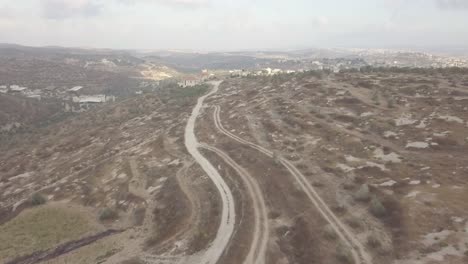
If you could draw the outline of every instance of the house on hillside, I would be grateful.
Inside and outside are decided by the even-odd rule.
[[[71,106],[67,104],[66,107],[67,110],[71,110],[73,112],[80,112],[88,110],[97,105],[110,102],[115,102],[115,96],[109,96],[102,94],[98,94],[96,95],[85,95],[75,96],[72,98],[72,102]]]
[[[178,82],[178,85],[184,88],[188,87],[192,87],[197,85],[201,83],[201,80],[195,77],[188,77],[183,80],[184,81]]]
[[[34,90],[28,90],[24,92],[24,95],[29,98],[40,100],[42,99],[42,91],[40,89],[36,89]]]
[[[0,93],[4,93],[4,94],[8,92],[8,89],[6,85],[0,85]]]
[[[82,86],[75,86],[73,87],[67,90],[69,91],[66,92],[70,92],[69,93],[77,95],[79,91],[84,87]]]
[[[11,85],[9,91],[9,93],[16,94],[23,94],[27,91],[27,87],[23,87],[18,85]]]

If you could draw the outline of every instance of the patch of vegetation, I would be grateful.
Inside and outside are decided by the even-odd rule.
[[[117,211],[110,208],[103,208],[99,213],[99,220],[103,221],[107,221],[114,220],[118,218],[118,213]]]
[[[138,208],[134,210],[133,215],[133,221],[134,225],[139,226],[141,226],[143,224],[146,211],[146,208]]]
[[[114,255],[119,251],[115,249],[111,249],[111,250],[106,251],[104,254],[97,257],[96,260],[97,263],[102,263],[104,262],[109,258]]]
[[[191,87],[183,88],[178,86],[173,88],[169,90],[170,96],[170,97],[175,98],[185,98],[198,97],[206,93],[209,89],[209,85],[205,84],[201,84],[193,87]]]
[[[363,184],[359,189],[354,196],[355,200],[362,202],[366,202],[370,200],[370,192],[369,187],[367,184]]]
[[[336,256],[338,260],[342,263],[349,264],[354,264],[355,262],[352,255],[351,251],[344,245],[340,243],[337,247],[336,250]]]
[[[382,217],[386,215],[387,214],[387,210],[386,209],[380,200],[376,197],[374,197],[371,201],[369,209],[372,214],[377,217]]]
[[[367,244],[372,248],[377,249],[375,248],[380,248],[382,246],[381,242],[378,237],[374,234],[370,234],[367,238]]]
[[[45,204],[47,200],[44,196],[39,193],[34,193],[31,197],[29,201],[32,206],[37,206]]]
[[[68,208],[46,206],[42,206],[26,210],[10,221],[0,227],[0,259],[4,260],[10,258],[30,254],[36,251],[45,250],[67,241],[78,239],[91,230],[88,219],[79,212]]]
[[[121,264],[143,264],[146,262],[143,262],[140,258],[136,257],[133,257],[133,258],[126,260],[120,263]]]
[[[388,96],[387,103],[387,108],[393,108],[395,107],[395,103],[393,98],[390,96],[389,98]]]
[[[337,235],[337,234],[333,228],[329,225],[328,225],[324,228],[323,232],[324,236],[329,240],[336,240],[338,236]]]
[[[202,250],[205,245],[206,247],[206,244],[205,244],[208,239],[208,234],[202,231],[198,231],[194,236],[192,241],[194,249],[193,247],[194,252]]]
[[[358,229],[362,227],[362,224],[360,219],[356,217],[352,216],[348,218],[347,217],[346,221],[350,227],[352,227],[354,229]]]
[[[158,244],[159,243],[161,239],[156,235],[154,234],[152,235],[145,240],[144,244],[147,249],[152,247]]]

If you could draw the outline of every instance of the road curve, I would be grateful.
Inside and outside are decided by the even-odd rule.
[[[253,237],[249,252],[243,263],[246,264],[265,264],[266,251],[269,237],[269,227],[267,211],[265,201],[261,190],[258,184],[250,174],[227,154],[221,150],[214,147],[203,144],[201,147],[211,151],[215,153],[219,156],[229,165],[233,168],[242,179],[253,202],[254,216],[254,230]]]
[[[292,174],[294,178],[313,204],[317,208],[319,212],[335,231],[339,237],[350,249],[356,264],[357,263],[362,264],[372,264],[372,259],[365,249],[361,242],[349,230],[331,210],[319,195],[306,178],[291,162],[281,157],[277,157],[282,165]],[[220,118],[220,107],[215,105],[214,118],[215,126],[220,132],[240,143],[247,145],[272,158],[275,156],[273,152],[253,143],[243,139],[231,133],[223,127]]]
[[[222,210],[221,221],[215,238],[203,254],[197,263],[204,264],[216,264],[225,250],[230,240],[234,230],[236,216],[233,196],[231,191],[226,183],[215,168],[198,150],[199,144],[194,133],[196,119],[198,116],[201,108],[205,99],[216,92],[221,82],[212,82],[213,86],[214,86],[210,92],[199,98],[188,120],[185,131],[185,146],[190,154],[206,173],[215,185],[221,197],[222,203]]]

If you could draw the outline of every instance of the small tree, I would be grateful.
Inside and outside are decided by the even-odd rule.
[[[276,165],[280,165],[281,163],[281,158],[280,154],[276,151],[273,151],[273,157],[272,157],[274,161],[274,162]]]
[[[394,108],[394,101],[392,97],[390,96],[387,101],[387,107],[390,108]]]
[[[374,90],[374,92],[373,92],[371,100],[374,101],[375,104],[378,104],[379,102],[379,97],[378,90]]]
[[[369,187],[367,184],[363,184],[356,193],[354,197],[357,201],[366,202],[370,200],[370,192]]]
[[[325,227],[323,232],[325,237],[326,238],[330,240],[335,240],[337,239],[337,235],[334,229],[329,225],[325,226]]]
[[[46,201],[47,201],[45,197],[39,193],[35,193],[31,196],[30,201],[31,205],[34,206],[38,206],[46,203]]]
[[[355,263],[351,252],[346,246],[341,243],[337,246],[336,251],[336,256],[338,260],[342,263],[350,264],[354,264]]]
[[[367,238],[367,243],[370,247],[375,249],[376,248],[382,247],[381,246],[381,242],[375,234],[370,234]]]
[[[360,219],[354,216],[352,216],[348,218],[347,217],[346,221],[348,224],[348,225],[354,229],[358,229],[362,227],[362,223]]]
[[[107,208],[102,209],[99,214],[99,220],[104,221],[113,220],[117,218],[118,217],[118,213],[114,210],[106,207]]]
[[[377,197],[374,197],[371,201],[370,207],[369,209],[372,214],[377,217],[382,217],[386,215],[387,211],[386,209],[381,202]]]

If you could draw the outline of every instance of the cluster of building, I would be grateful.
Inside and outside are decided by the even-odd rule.
[[[40,100],[41,100],[42,96],[42,93],[40,89],[30,89],[26,87],[18,85],[0,85],[0,93],[7,94],[15,95],[19,95]]]
[[[180,87],[186,88],[189,87],[193,87],[200,84],[202,81],[202,79],[197,77],[191,76],[190,76],[183,79],[177,83]]]
[[[48,87],[43,90],[39,89],[30,89],[27,87],[18,85],[0,85],[0,93],[4,94],[8,94],[16,96],[21,96],[29,98],[40,100],[44,98],[49,98],[62,100],[64,105],[65,111],[72,112],[82,112],[88,110],[94,106],[104,103],[111,102],[115,102],[116,99],[115,96],[111,96],[102,94],[86,95],[81,93],[83,86],[75,86],[69,89],[65,90],[60,89],[60,90]]]
[[[286,73],[294,73],[297,71],[295,70],[284,70],[280,69],[264,68],[265,69],[255,70],[244,70],[246,69],[238,70],[239,69],[234,70],[230,70],[229,73],[231,77],[236,77],[257,76],[271,76]]]
[[[177,84],[181,87],[185,88],[189,87],[193,87],[199,85],[205,81],[215,77],[215,74],[206,69],[203,69],[200,75],[188,76],[180,80]]]

